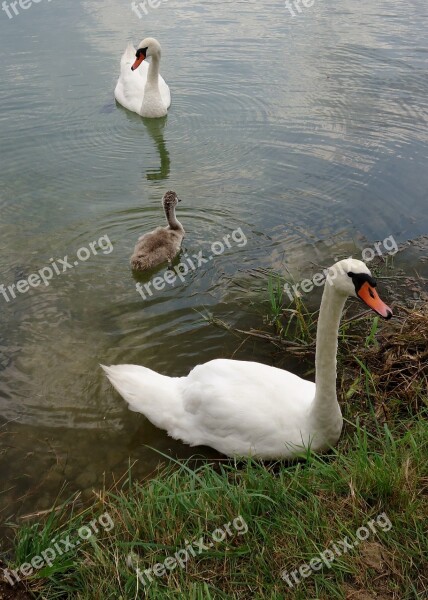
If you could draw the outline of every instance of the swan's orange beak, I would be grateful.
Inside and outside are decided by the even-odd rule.
[[[365,282],[360,288],[357,293],[360,299],[373,310],[381,316],[386,319],[390,319],[393,315],[392,311],[380,298],[375,288],[368,283],[370,282]]]
[[[145,59],[146,58],[144,54],[140,54],[140,55],[135,61],[131,68],[132,71],[136,70]]]

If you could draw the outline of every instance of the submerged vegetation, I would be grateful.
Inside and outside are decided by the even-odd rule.
[[[411,308],[394,306],[395,319],[385,325],[369,314],[344,315],[340,331],[338,392],[346,423],[339,445],[324,456],[309,453],[294,463],[262,463],[250,460],[238,463],[228,460],[179,463],[172,461],[146,482],[133,481],[132,470],[110,490],[96,491],[93,504],[83,509],[72,503],[49,514],[40,523],[26,524],[16,529],[14,558],[9,567],[17,569],[57,541],[65,538],[76,539],[76,532],[103,515],[108,515],[115,527],[101,529],[44,567],[22,579],[25,586],[36,599],[72,598],[92,600],[148,598],[220,599],[287,598],[293,599],[416,600],[428,595],[428,539],[426,534],[428,478],[427,380],[428,376],[428,306],[422,303]],[[317,319],[300,298],[293,305],[283,308],[282,283],[272,278],[269,288],[270,313],[263,330],[241,331],[240,335],[263,338],[278,348],[286,349],[311,372]]]

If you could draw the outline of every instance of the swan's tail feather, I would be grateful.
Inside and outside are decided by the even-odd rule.
[[[135,61],[135,57],[136,51],[134,46],[129,42],[121,58],[120,66],[121,78],[125,81],[131,81],[132,79],[133,72],[131,71],[131,67]]]
[[[170,431],[184,413],[183,402],[178,384],[179,379],[165,376],[142,366],[132,365],[117,365],[108,367],[101,365],[111,383],[128,404],[130,409],[143,414],[156,426]]]
[[[126,66],[130,67],[133,63],[135,59],[136,50],[132,43],[128,43],[128,44],[121,59],[121,68],[125,68]]]
[[[132,44],[129,43],[122,56],[120,66],[120,74],[115,88],[114,95],[117,101],[123,106],[134,112],[140,113],[140,111],[144,97],[145,87],[145,80],[143,76],[143,70],[149,67],[141,67],[136,71],[132,71],[131,67],[135,61],[135,55],[136,51]]]
[[[135,250],[130,261],[132,269],[138,271],[145,271],[151,269],[156,266],[163,261],[155,261],[156,256],[150,255],[146,255],[142,254]]]

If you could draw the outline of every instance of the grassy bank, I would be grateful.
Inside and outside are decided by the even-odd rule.
[[[68,536],[75,542],[78,529],[107,511],[115,526],[108,532],[102,531],[66,555],[56,558],[51,568],[44,568],[26,584],[42,598],[128,599],[141,597],[145,588],[149,598],[296,598],[396,598],[400,600],[422,598],[428,587],[426,561],[428,555],[426,490],[428,427],[423,420],[416,417],[406,424],[408,431],[399,435],[382,426],[375,437],[357,426],[347,440],[347,453],[337,451],[327,457],[309,456],[307,461],[288,466],[279,464],[266,466],[257,463],[205,465],[193,470],[185,465],[165,470],[147,484],[133,483],[130,477],[117,491],[102,494],[90,509],[70,515],[69,509],[51,516],[42,524],[17,530],[15,565],[27,562],[57,541]],[[232,533],[200,554],[195,545],[196,558],[190,554],[182,569],[178,566],[162,577],[152,576],[153,581],[144,585],[136,576],[136,566],[144,571],[185,549],[189,542],[197,542],[203,536],[205,546],[213,542],[212,533],[228,524]],[[329,569],[326,563],[298,583],[291,577],[292,587],[280,577],[285,570],[290,574],[345,538],[354,546],[334,559]],[[366,527],[384,512],[392,527]],[[357,531],[364,526],[370,531],[366,541],[357,539]],[[232,523],[240,516],[239,531]]]
[[[63,550],[68,537],[68,551],[54,557],[51,566],[44,565],[21,579],[35,598],[74,598],[91,600],[149,598],[198,599],[293,599],[414,600],[428,597],[428,538],[426,534],[428,477],[427,360],[428,311],[425,304],[413,308],[397,307],[394,323],[383,326],[372,315],[348,313],[341,327],[338,388],[346,423],[339,446],[324,456],[309,455],[293,463],[262,464],[251,460],[236,464],[232,461],[171,463],[147,482],[132,481],[132,469],[112,490],[96,492],[93,504],[83,509],[72,503],[46,516],[39,522],[17,527],[11,568],[18,568],[56,545]],[[309,311],[301,302],[283,309],[278,287],[272,284],[270,298],[272,310],[264,330],[243,332],[239,335],[263,337],[278,348],[286,348],[299,360],[306,361],[313,353],[317,314]],[[82,538],[89,526],[93,531],[88,540]],[[305,363],[310,373],[311,361]]]

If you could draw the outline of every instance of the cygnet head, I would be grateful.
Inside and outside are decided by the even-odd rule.
[[[162,202],[164,207],[167,212],[171,209],[176,207],[178,203],[182,201],[179,199],[175,191],[169,191],[164,194]]]
[[[145,59],[149,57],[156,56],[160,58],[161,54],[161,46],[159,42],[154,38],[146,38],[141,41],[137,48],[136,55],[136,59],[134,63],[131,68],[132,71],[136,70]]]
[[[376,290],[377,283],[366,264],[356,259],[348,258],[338,262],[328,269],[325,286],[330,286],[338,293],[345,296],[357,297],[361,300],[374,311],[385,319],[391,319],[393,312],[380,298]]]

